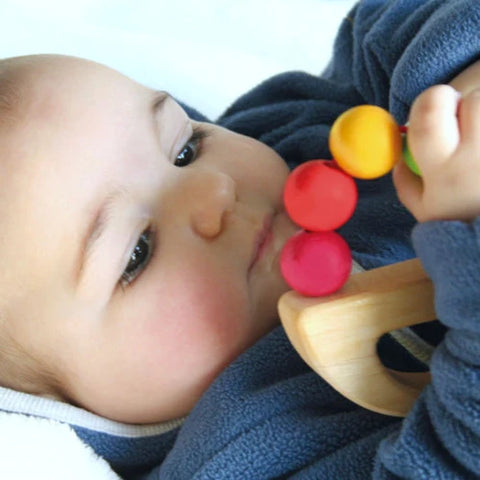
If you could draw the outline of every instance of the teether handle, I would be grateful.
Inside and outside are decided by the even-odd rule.
[[[417,259],[403,262],[352,275],[340,291],[328,297],[320,298],[308,298],[291,291],[283,295],[279,302],[279,314],[289,339],[307,364],[347,398],[368,409],[388,415],[405,416],[425,384],[429,382],[429,373],[394,372],[386,368],[377,357],[377,341],[384,333],[436,318],[433,303],[433,286]]]

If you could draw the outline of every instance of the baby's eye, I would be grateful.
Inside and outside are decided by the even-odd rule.
[[[200,155],[201,149],[201,142],[208,134],[201,129],[195,128],[190,138],[176,158],[174,164],[175,166],[182,167],[186,166],[193,162]]]
[[[121,276],[120,282],[124,286],[133,282],[147,265],[151,258],[153,249],[153,233],[151,228],[147,228],[140,236],[137,243],[130,256],[130,259],[126,267]]]

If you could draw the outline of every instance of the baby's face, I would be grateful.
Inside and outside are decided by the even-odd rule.
[[[57,394],[96,413],[125,422],[154,422],[185,415],[222,367],[276,324],[276,300],[286,289],[279,270],[278,255],[285,241],[296,229],[283,211],[281,196],[288,170],[277,154],[263,144],[212,125],[192,122],[172,98],[144,87],[108,68],[82,60],[59,57],[42,57],[21,74],[25,103],[20,113],[21,120],[0,133],[0,222],[2,257],[0,288],[9,333],[34,359],[54,372],[63,389]]]

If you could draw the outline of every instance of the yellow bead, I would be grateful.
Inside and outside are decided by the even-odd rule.
[[[362,105],[348,110],[338,117],[334,123],[330,132],[329,143],[331,152],[338,165],[346,172],[354,177],[362,179],[370,179],[377,178],[389,172],[400,157],[402,150],[402,140],[398,125],[390,113],[379,107],[371,105]]]

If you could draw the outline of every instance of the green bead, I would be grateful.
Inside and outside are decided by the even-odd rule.
[[[407,144],[406,137],[404,137],[403,142],[403,157],[405,162],[411,171],[415,174],[421,177],[421,172],[410,151]]]

